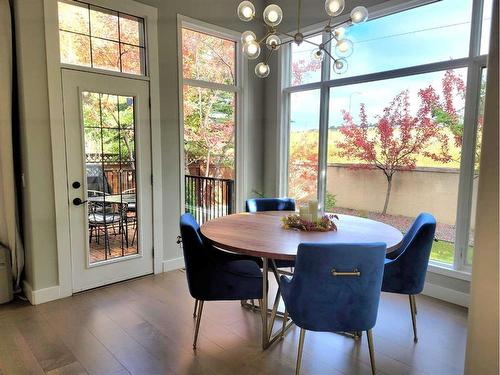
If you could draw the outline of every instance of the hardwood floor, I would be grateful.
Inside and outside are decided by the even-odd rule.
[[[192,351],[194,323],[192,316],[194,301],[189,295],[184,273],[179,270],[106,287],[34,307],[19,301],[0,307],[0,375],[17,374],[97,374],[101,375],[144,374],[294,374],[299,329],[293,327],[282,341],[265,352],[260,349],[260,315],[242,308],[239,302],[205,302],[197,352]],[[467,309],[422,296],[417,296],[419,341],[414,345],[407,297],[383,293],[377,323],[374,329],[374,342],[378,373],[384,374],[462,374],[466,339]],[[370,374],[370,365],[366,337],[359,341],[337,334],[306,332],[301,374]]]

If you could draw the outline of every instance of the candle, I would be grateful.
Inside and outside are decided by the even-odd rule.
[[[313,219],[311,214],[304,214],[301,218],[304,220],[312,222]]]
[[[310,214],[309,213],[309,208],[305,206],[301,206],[300,208],[299,206],[299,214],[300,218],[304,219],[304,215]]]
[[[312,200],[310,201],[309,202],[309,213],[311,216],[313,220],[317,220],[318,216],[318,201],[316,200]]]

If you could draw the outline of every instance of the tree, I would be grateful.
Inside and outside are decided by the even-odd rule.
[[[318,136],[317,131],[305,131],[301,132],[296,132],[290,135],[295,139],[290,139],[290,150],[288,166],[288,194],[293,197],[298,201],[303,201],[316,196],[317,188],[318,164]]]
[[[464,108],[457,108],[453,99],[456,95],[465,101],[465,91],[466,85],[462,78],[452,70],[448,70],[445,74],[442,80],[443,100],[438,100],[433,103],[432,114],[433,118],[439,123],[447,127],[453,134],[455,145],[461,149],[463,143],[464,127],[463,116]],[[484,109],[486,81],[483,77],[481,84],[479,100],[479,111],[476,135],[475,158],[474,163],[475,177],[479,176],[479,166],[481,149],[482,131],[484,119]],[[429,86],[428,90],[433,93],[428,95],[435,95],[434,89]]]
[[[292,81],[292,85],[294,86],[306,83],[305,80],[305,76],[308,74],[313,73],[321,69],[321,61],[313,60],[311,59],[307,61],[302,59],[292,63],[291,74]]]
[[[386,108],[373,126],[368,123],[365,104],[360,105],[360,124],[355,124],[350,113],[343,111],[344,124],[339,128],[344,139],[337,144],[340,156],[356,159],[363,163],[353,165],[353,168],[376,168],[382,171],[387,181],[386,195],[382,214],[387,212],[392,186],[393,177],[396,172],[413,170],[416,166],[417,157],[422,156],[444,163],[450,162],[451,158],[449,150],[449,140],[442,127],[432,116],[432,111],[439,98],[432,89],[419,90],[420,107],[414,117],[410,112],[410,106],[409,91],[403,91],[397,95]],[[439,144],[438,151],[429,151],[430,144]]]
[[[203,164],[205,169],[204,174],[218,176],[222,167],[227,167],[232,170],[234,169],[235,94],[229,91],[208,89],[185,85],[183,91],[184,133],[186,164],[186,168],[193,164]],[[182,47],[183,59],[183,76],[186,78],[230,85],[235,85],[234,69],[235,47],[234,42],[189,30],[183,29],[183,43]]]

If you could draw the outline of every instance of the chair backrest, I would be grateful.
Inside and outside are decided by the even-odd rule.
[[[401,246],[397,251],[397,256],[392,258],[394,259],[392,263],[386,267],[386,271],[384,277],[384,290],[394,292],[408,294],[417,294],[423,291],[428,264],[435,234],[436,226],[436,220],[433,215],[426,213],[421,213],[415,220],[403,239]]]
[[[180,229],[186,270],[186,274],[189,288],[191,295],[195,298],[200,299],[201,290],[200,283],[202,283],[203,270],[210,266],[211,260],[208,249],[200,230],[200,227],[192,215],[187,212],[180,217]]]
[[[246,200],[246,212],[250,212],[273,211],[295,211],[295,201],[290,198],[253,198]]]
[[[298,326],[309,330],[334,332],[341,331],[361,331],[371,329],[376,323],[386,249],[386,243],[371,243],[369,244],[299,244],[292,284],[293,291],[291,301],[287,301],[287,307],[293,320]],[[355,272],[359,272],[358,276],[350,275],[334,274],[334,272]]]

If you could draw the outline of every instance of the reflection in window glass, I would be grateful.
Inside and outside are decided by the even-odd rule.
[[[489,50],[490,33],[492,13],[492,0],[484,0],[483,7],[483,16],[481,30],[481,38],[480,53],[481,55],[488,54]]]
[[[68,0],[58,2],[59,21],[60,57],[62,63],[90,67],[139,75],[145,75],[145,64],[144,21],[140,18],[79,2]]]
[[[321,80],[321,62],[312,58],[313,50],[317,48],[314,44],[308,43],[311,42],[317,44],[322,43],[322,38],[321,34],[309,38],[304,41],[298,46],[294,43],[291,44],[291,80],[290,84],[293,86],[309,83],[318,82]]]
[[[462,145],[463,114],[465,95],[466,69],[458,69],[332,88],[330,95],[326,199],[335,202],[335,212],[367,216],[396,226],[403,231],[407,231],[413,220],[421,212],[431,212],[439,220],[436,236],[440,241],[434,244],[431,259],[448,264],[453,263],[460,162]]]
[[[452,59],[462,58],[468,56],[470,33],[472,0],[442,0],[434,3],[376,19],[348,28],[345,37],[353,41],[354,45],[354,53],[348,60],[349,67],[346,73],[339,75],[332,73],[331,79],[335,79],[390,70]]]
[[[183,27],[182,31],[183,55],[183,77],[187,79],[192,79],[231,85],[236,85],[235,74],[235,54],[236,42],[187,29]]]
[[[319,137],[319,122],[320,90],[303,91],[290,94],[289,152],[288,161],[288,196],[294,198],[299,203],[312,199],[317,199],[318,165]]]
[[[469,246],[467,252],[467,264],[471,265],[473,260],[474,238],[475,225],[477,202],[477,190],[480,173],[480,164],[481,148],[484,117],[486,86],[487,69],[483,69],[482,72],[480,92],[480,99],[478,111],[478,120],[477,124],[475,148],[474,163],[474,175],[472,199],[471,218],[469,238]]]

